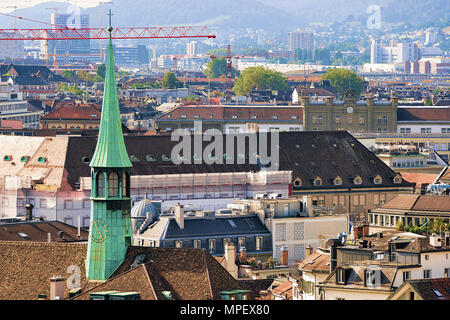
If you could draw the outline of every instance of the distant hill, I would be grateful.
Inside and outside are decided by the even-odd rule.
[[[369,5],[375,4],[381,6],[381,20],[390,23],[404,23],[420,26],[438,23],[442,25],[450,22],[450,0],[444,0],[132,0],[114,0],[112,5],[104,5],[104,10],[111,8],[114,14],[114,25],[119,27],[134,26],[146,26],[186,24],[207,25],[219,31],[243,28],[261,28],[267,31],[282,32],[304,27],[311,23],[328,23],[347,21],[357,21],[364,22],[368,16],[366,11]],[[66,8],[70,6],[65,2],[47,2],[31,8],[17,10],[17,15],[50,22],[50,15],[52,11],[44,9],[53,7]],[[81,11],[90,15],[92,27],[98,27],[98,8],[91,8]],[[19,20],[18,24],[20,28],[37,28],[46,26],[23,20]],[[5,17],[0,15],[0,27],[5,28],[13,26],[14,22],[12,18]],[[106,26],[106,14],[103,20]]]

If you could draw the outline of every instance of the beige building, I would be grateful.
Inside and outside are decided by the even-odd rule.
[[[332,97],[327,98],[325,103],[313,103],[310,98],[303,95],[301,98],[301,104],[303,108],[303,125],[305,131],[324,131],[345,130],[350,132],[363,133],[372,132],[385,133],[397,131],[397,112],[398,98],[391,96],[391,103],[375,103],[373,97],[368,97],[365,103],[359,102],[353,95],[347,94],[342,102],[335,102]]]

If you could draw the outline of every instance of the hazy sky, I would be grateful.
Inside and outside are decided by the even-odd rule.
[[[0,11],[5,13],[14,11],[14,8],[7,8],[17,6],[18,9],[21,8],[31,7],[44,2],[49,2],[49,0],[0,0]],[[52,1],[64,2],[70,4],[74,4],[84,8],[89,7],[96,6],[101,0],[54,0]],[[109,0],[102,0],[103,2],[107,2]]]

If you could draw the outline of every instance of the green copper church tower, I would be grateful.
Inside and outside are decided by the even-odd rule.
[[[106,77],[105,82],[100,129],[96,148],[90,164],[92,184],[91,195],[91,209],[88,247],[86,261],[86,271],[88,280],[107,280],[123,261],[128,247],[132,244],[132,234],[130,213],[131,209],[130,186],[130,169],[132,165],[129,159],[125,146],[121,124],[117,89],[115,75],[115,70],[111,37],[112,27],[109,27],[109,40]]]

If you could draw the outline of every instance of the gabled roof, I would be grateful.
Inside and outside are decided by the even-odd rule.
[[[171,291],[176,299],[192,300],[215,299],[220,299],[219,292],[245,288],[224,269],[205,249],[129,247],[123,262],[110,278],[105,283],[91,282],[86,279],[85,261],[87,248],[87,242],[75,243],[58,243],[15,241],[0,241],[0,300],[36,299],[40,293],[49,297],[50,287],[50,278],[54,276],[60,276],[68,280],[72,275],[80,278],[81,294],[76,299],[89,299],[89,293],[108,290],[127,291],[136,291],[140,293],[141,299],[163,299],[162,291]],[[145,254],[144,264],[131,268],[137,256]],[[65,297],[68,297],[69,290],[66,285]]]
[[[410,287],[424,300],[450,300],[450,278],[436,278],[434,279],[428,279],[408,280],[403,283],[396,291],[387,298],[389,300],[395,299],[395,296],[402,291],[406,287]]]

